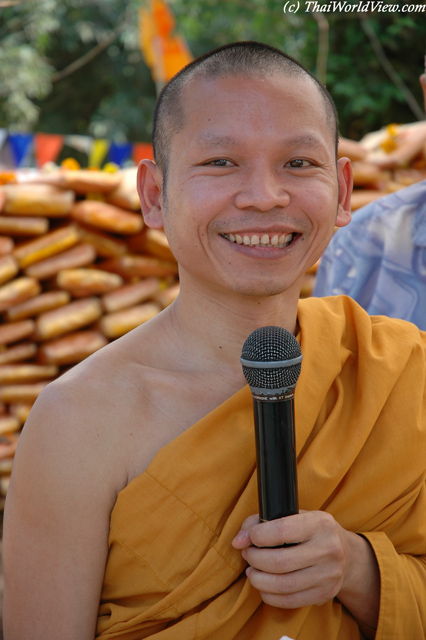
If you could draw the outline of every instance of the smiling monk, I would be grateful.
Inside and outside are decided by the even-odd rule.
[[[167,85],[158,99],[154,120],[155,164],[146,160],[139,167],[138,184],[144,221],[154,230],[163,227],[179,264],[181,292],[176,301],[161,314],[87,359],[44,389],[32,411],[19,442],[6,508],[4,544],[5,589],[4,614],[6,640],[139,640],[150,637],[160,640],[277,640],[284,636],[300,640],[344,640],[348,639],[421,640],[426,631],[426,496],[425,335],[408,322],[369,316],[349,297],[298,300],[304,272],[320,257],[335,228],[350,222],[351,169],[349,159],[336,159],[337,120],[333,102],[324,87],[296,61],[264,44],[239,42],[222,48],[192,62]],[[241,347],[252,330],[267,325],[282,326],[298,337],[304,358],[295,398],[300,514],[268,522],[258,523],[252,399],[240,366]]]

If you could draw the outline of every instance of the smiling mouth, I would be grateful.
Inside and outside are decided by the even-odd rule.
[[[242,234],[222,233],[221,236],[227,240],[234,243],[251,247],[267,248],[265,247],[274,248],[283,248],[288,246],[292,241],[296,235],[296,233],[284,234],[274,234],[258,233]]]

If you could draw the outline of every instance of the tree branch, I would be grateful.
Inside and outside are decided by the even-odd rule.
[[[312,12],[313,17],[317,22],[319,31],[318,34],[318,48],[316,66],[316,74],[321,83],[324,85],[326,84],[328,55],[329,47],[329,25],[328,21],[322,13],[316,12]]]
[[[122,31],[126,28],[127,24],[123,23],[117,27],[111,34],[107,36],[88,52],[73,62],[62,70],[53,75],[51,80],[52,84],[57,82],[72,74],[87,64],[108,47],[119,36]]]

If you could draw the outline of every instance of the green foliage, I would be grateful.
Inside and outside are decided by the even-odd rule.
[[[124,5],[120,0],[30,0],[12,8],[0,10],[0,53],[2,61],[0,68],[0,126],[15,130],[33,130],[58,133],[69,133],[107,137],[116,141],[131,140],[150,140],[151,115],[155,99],[155,87],[149,70],[143,61],[139,46],[137,10],[140,2],[128,2]],[[97,54],[88,62],[70,74],[62,73],[73,63],[98,48]]]
[[[138,10],[144,0],[23,0],[18,4],[0,10],[0,126],[15,130],[32,130],[59,133],[86,134],[118,140],[150,140],[152,112],[155,100],[155,86],[139,49]],[[275,0],[170,0],[180,33],[185,37],[194,56],[235,40],[255,39],[276,46],[297,58],[311,71],[321,73],[319,50],[326,62],[326,83],[336,102],[340,116],[341,134],[357,139],[367,132],[392,122],[410,122],[416,119],[403,93],[410,93],[422,104],[418,77],[422,71],[426,30],[425,15],[375,12],[369,14],[322,12],[316,15],[307,10],[306,0],[302,0],[298,13],[283,13],[283,3]]]
[[[9,125],[19,130],[35,124],[38,118],[38,110],[34,103],[34,99],[42,99],[48,95],[51,89],[51,77],[54,69],[43,56],[43,47],[47,40],[49,33],[60,26],[58,20],[50,15],[56,0],[40,0],[37,4],[37,12],[31,2],[12,8],[4,9],[0,17],[0,104],[3,111],[0,122],[1,126]]]
[[[336,17],[330,29],[330,51],[328,65],[328,86],[336,102],[340,116],[341,130],[350,137],[358,138],[367,132],[393,122],[409,122],[418,119],[408,105],[401,91],[389,77],[381,62],[376,55],[363,27],[363,21],[359,18],[348,20],[341,25]],[[423,70],[424,45],[426,37],[426,20],[416,22],[410,18],[385,15],[380,17],[370,17],[369,21],[383,52],[395,73],[417,99],[418,105],[422,106],[422,96],[418,78]],[[345,22],[340,18],[340,23]]]

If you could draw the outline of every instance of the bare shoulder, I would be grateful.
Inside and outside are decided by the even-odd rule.
[[[26,637],[47,640],[60,637],[66,640],[77,637],[83,640],[94,637],[99,601],[108,549],[110,515],[118,493],[128,483],[129,469],[127,458],[131,450],[127,436],[139,397],[129,389],[129,382],[136,375],[143,375],[144,367],[129,359],[130,341],[117,342],[99,352],[47,386],[37,400],[24,427],[17,450],[6,504],[4,536],[4,571],[5,575],[4,620],[7,637],[12,639]]]
[[[108,416],[108,399],[113,402],[109,388],[113,380],[109,373],[105,357],[98,357],[89,362],[82,363],[47,386],[40,395],[31,411],[22,433],[19,444],[16,458],[18,462],[21,455],[27,457],[31,449],[31,459],[40,457],[44,458],[51,457],[51,463],[58,464],[58,471],[64,472],[63,465],[71,472],[76,472],[81,464],[83,474],[97,471],[101,474],[103,465],[111,463],[108,453],[111,437],[114,432],[110,428],[110,421],[104,419]],[[82,465],[84,458],[92,460],[90,465]]]
[[[44,468],[51,478],[63,478],[67,489],[96,497],[96,504],[111,510],[118,494],[133,477],[144,470],[158,449],[166,443],[168,437],[156,438],[159,409],[157,399],[166,385],[169,392],[172,385],[165,382],[168,378],[167,366],[158,354],[158,343],[155,339],[156,328],[153,323],[148,327],[142,326],[103,348],[48,385],[39,396],[29,416],[22,433],[15,460],[14,476],[28,475],[33,471],[36,476],[40,468]],[[152,366],[158,359],[163,363],[159,366]]]
[[[33,519],[34,531],[39,527],[43,528],[43,522],[56,522],[59,528],[62,519],[66,524],[70,513],[74,514],[74,527],[84,526],[83,512],[88,509],[92,517],[102,521],[106,532],[109,515],[116,497],[118,478],[111,468],[116,469],[109,423],[103,424],[102,417],[107,408],[102,400],[101,383],[96,378],[97,363],[93,362],[49,384],[38,398],[23,429],[15,456],[11,482],[6,507],[6,531],[11,516],[22,522]]]

